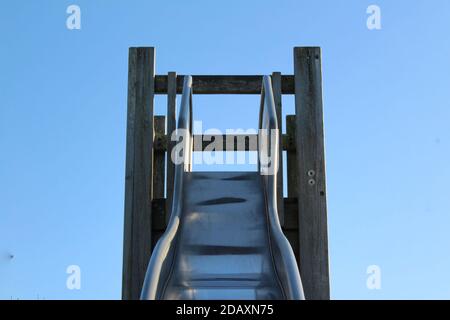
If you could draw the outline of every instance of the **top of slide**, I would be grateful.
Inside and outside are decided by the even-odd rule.
[[[172,210],[167,229],[158,242],[151,257],[141,295],[143,299],[304,299],[303,290],[294,253],[281,229],[277,211],[276,181],[278,166],[279,144],[279,136],[270,77],[263,78],[258,145],[258,154],[259,164],[257,172],[191,172],[192,144],[192,77],[185,76],[184,85],[177,130],[181,138],[183,148],[176,163]]]

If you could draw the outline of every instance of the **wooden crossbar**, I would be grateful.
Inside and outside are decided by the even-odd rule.
[[[214,142],[216,138],[221,137],[222,142],[222,146],[218,145],[217,146],[214,151],[257,151],[257,142],[258,136],[254,134],[247,135],[243,134],[238,134],[234,135],[221,135],[217,136],[211,135],[194,135],[194,139],[193,151],[203,151]],[[170,141],[171,137],[165,134],[155,134],[154,141],[154,149],[160,151],[167,151],[168,142]],[[284,134],[282,136],[282,150],[295,150],[295,136]],[[227,143],[227,139],[231,138],[233,142],[228,148]]]
[[[261,94],[262,75],[193,75],[193,94]],[[282,94],[294,94],[295,92],[294,75],[281,75],[281,90]],[[168,75],[156,75],[154,93],[157,94],[167,94]],[[184,79],[184,75],[177,75],[177,94],[182,94],[182,88]]]

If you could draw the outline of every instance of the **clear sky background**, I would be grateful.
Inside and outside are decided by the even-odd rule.
[[[323,78],[329,225],[329,242],[332,297],[336,299],[450,298],[450,194],[448,184],[450,177],[450,36],[450,2],[446,0],[384,1],[380,0],[280,1],[136,1],[88,0],[65,1],[2,1],[0,8],[0,289],[0,299],[119,299],[121,289],[128,50],[129,46],[155,46],[157,74],[176,71],[180,74],[269,74],[273,71],[293,74],[293,46],[321,46],[323,51]],[[202,119],[204,128],[256,128],[258,116],[258,96],[194,97],[195,119]],[[366,9],[372,3],[381,7],[382,30],[368,31]],[[81,30],[67,30],[66,9],[72,3],[81,7]],[[366,267],[376,264],[381,268],[381,291],[366,288]],[[81,267],[81,290],[68,290],[66,268],[74,264]],[[293,99],[287,96],[283,101],[286,114],[294,112]],[[165,109],[165,100],[158,96],[156,110],[161,115]]]

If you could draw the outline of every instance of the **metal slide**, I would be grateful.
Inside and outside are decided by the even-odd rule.
[[[166,231],[158,242],[151,257],[141,295],[141,299],[254,299],[262,300],[283,299],[304,299],[301,281],[294,254],[281,229],[278,217],[276,199],[276,174],[278,167],[278,131],[270,76],[263,77],[258,146],[259,170],[255,172],[191,172],[192,146],[192,77],[185,76],[177,133],[182,139],[180,151],[175,148],[176,160],[172,213]]]

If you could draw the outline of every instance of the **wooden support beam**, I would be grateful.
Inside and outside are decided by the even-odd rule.
[[[222,135],[222,149],[216,151],[257,151],[257,145],[249,141],[257,141],[257,135],[249,134],[251,135],[237,134],[235,135],[231,135],[235,142],[231,147],[232,148],[227,149],[226,140],[228,135]],[[193,145],[194,151],[203,151],[208,145],[214,141],[214,135],[194,135],[194,141],[202,141],[203,144],[197,143]],[[162,135],[155,135],[155,141],[154,148],[159,149],[166,151],[168,145],[170,141],[170,136]],[[282,146],[283,150],[291,149],[295,150],[295,145],[290,145],[289,138],[287,135],[282,135]],[[237,141],[242,141],[245,143],[237,143]]]
[[[262,76],[260,75],[223,75],[219,76],[205,75],[193,75],[193,94],[261,94]],[[294,76],[290,75],[283,75],[281,78],[281,88],[282,94],[294,94]],[[166,94],[168,89],[168,77],[164,75],[157,75],[155,78],[155,94]],[[181,94],[182,91],[184,76],[180,74],[177,78],[177,93]]]
[[[330,298],[327,223],[324,146],[323,119],[321,60],[321,50],[317,47],[296,47],[294,52],[295,98],[296,122],[296,137],[298,168],[298,198],[299,228],[300,272],[302,278],[306,299],[322,300]]]
[[[299,261],[299,244],[298,221],[298,204],[296,198],[284,198],[284,202],[285,218],[284,225],[282,228],[283,232],[287,238],[290,244],[295,255],[298,267],[300,265]]]
[[[155,48],[129,48],[128,98],[126,163],[125,188],[125,207],[123,263],[122,299],[139,299],[142,285],[151,253],[151,199],[152,191],[153,145],[153,108],[155,61]]]
[[[296,132],[295,127],[295,115],[286,115],[286,139],[285,139],[287,154],[287,184],[288,198],[297,198],[298,194],[298,166],[296,150],[296,141],[295,136]]]
[[[273,72],[272,75],[272,84],[274,100],[276,112],[278,126],[279,132],[279,166],[277,174],[277,207],[280,223],[282,227],[284,224],[284,213],[283,190],[283,151],[282,118],[282,94],[281,81],[282,77],[280,72]]]
[[[166,224],[169,220],[172,206],[173,192],[174,179],[175,165],[173,161],[171,156],[172,152],[175,142],[170,140],[171,134],[175,131],[176,127],[176,112],[177,86],[176,82],[177,80],[177,76],[175,72],[169,72],[167,79],[167,133],[168,141],[166,151],[167,149],[166,160],[166,168],[167,172],[166,181],[166,196],[168,200],[166,203],[166,216],[165,218]]]
[[[151,239],[152,247],[152,252],[159,239],[163,234],[166,230],[167,224],[165,217],[167,214],[166,210],[167,204],[166,198],[154,198],[152,201],[152,228],[151,232],[152,240]]]
[[[165,152],[159,148],[154,148],[153,173],[153,198],[165,198]],[[158,115],[154,117],[154,129],[155,135],[165,135],[165,127],[166,117]]]

